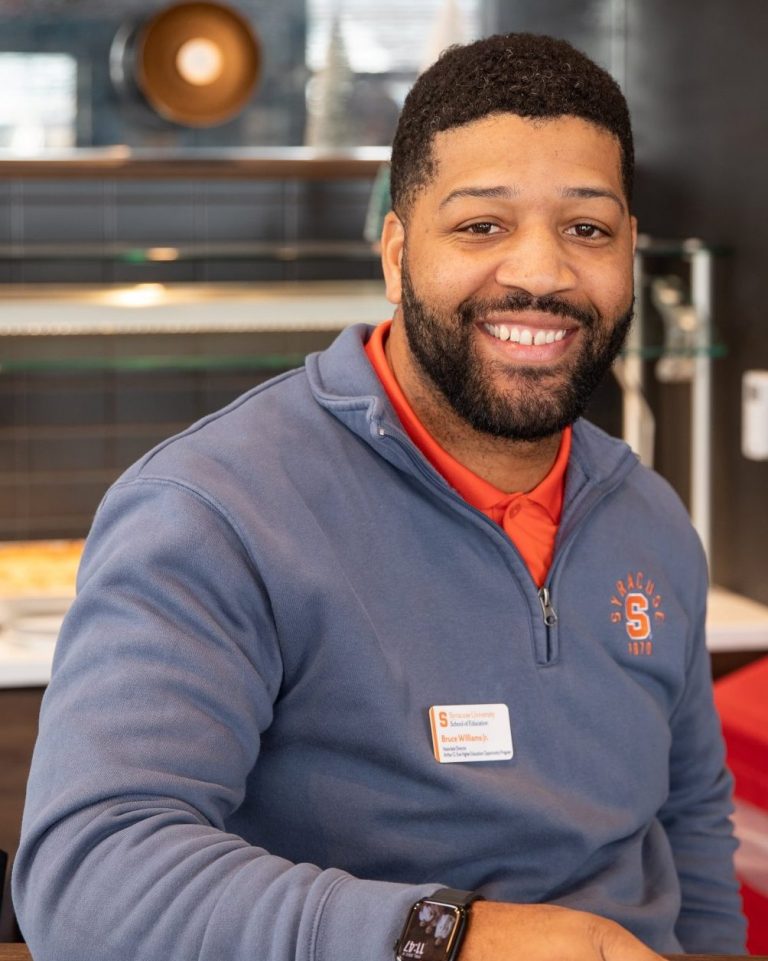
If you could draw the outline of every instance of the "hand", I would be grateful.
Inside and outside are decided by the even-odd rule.
[[[458,957],[460,961],[549,961],[660,961],[660,957],[618,924],[593,914],[551,905],[522,905],[478,900],[472,906],[468,928]]]

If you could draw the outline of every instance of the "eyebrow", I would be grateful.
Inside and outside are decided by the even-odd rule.
[[[520,195],[521,189],[504,185],[487,187],[467,187],[459,188],[451,192],[440,202],[439,207],[441,209],[456,200],[468,197],[475,198],[512,199]],[[563,198],[579,198],[584,199],[603,198],[610,199],[618,205],[623,213],[626,209],[623,201],[616,193],[608,189],[579,186],[563,188],[560,193]]]
[[[614,192],[608,189],[588,187],[568,187],[561,190],[561,195],[565,198],[579,198],[583,199],[604,198],[614,201],[620,208],[623,213],[625,210],[625,205],[621,198]]]
[[[509,186],[501,185],[483,188],[484,187],[470,187],[458,188],[447,195],[440,203],[439,207],[442,208],[455,200],[467,197],[478,198],[512,199],[520,194],[520,190]]]

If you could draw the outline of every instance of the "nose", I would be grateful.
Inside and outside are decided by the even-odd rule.
[[[546,225],[519,227],[508,238],[500,251],[501,255],[496,267],[495,276],[496,282],[505,288],[525,291],[535,297],[539,297],[572,290],[577,282],[574,268],[569,264],[562,240],[554,230]]]

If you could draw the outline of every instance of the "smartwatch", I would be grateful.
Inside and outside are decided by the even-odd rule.
[[[466,929],[471,903],[477,900],[482,900],[482,896],[472,892],[444,888],[415,903],[411,909],[400,937],[395,944],[395,961],[455,961]]]

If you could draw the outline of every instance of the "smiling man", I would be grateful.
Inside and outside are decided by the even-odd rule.
[[[292,961],[654,961],[654,952],[742,953],[745,930],[733,873],[730,796],[704,641],[707,576],[702,551],[678,498],[623,445],[580,418],[590,395],[621,347],[631,316],[635,223],[631,213],[632,139],[624,97],[607,74],[567,44],[544,37],[511,34],[448,50],[417,82],[404,106],[392,155],[392,208],[383,229],[381,258],[395,318],[375,329],[352,327],[303,368],[263,385],[144,456],[108,493],[95,519],[42,714],[13,889],[21,924],[36,959]]]

